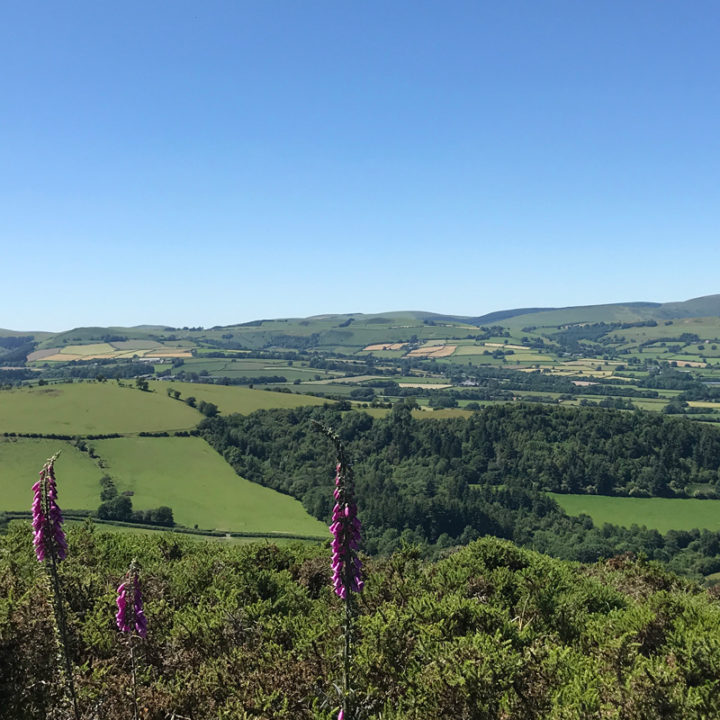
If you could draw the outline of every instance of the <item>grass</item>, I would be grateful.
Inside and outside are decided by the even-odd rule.
[[[120,386],[113,382],[101,383],[92,382],[57,384],[12,390],[0,391],[0,432],[81,435],[115,433],[121,434],[181,430],[192,428],[203,418],[197,410],[167,396],[168,386],[178,390],[182,393],[181,399],[192,395],[199,401],[213,402],[225,413],[249,413],[259,409],[284,408],[323,404],[323,400],[301,395],[279,393],[238,387],[154,381],[150,383],[153,392],[142,392],[132,387]]]
[[[444,408],[446,409],[430,410],[412,410],[412,416],[417,419],[437,419],[460,418],[467,418],[472,416],[472,411],[459,408]]]
[[[720,500],[612,497],[604,496],[549,493],[569,515],[587,514],[592,518],[595,524],[601,526],[605,523],[609,523],[628,527],[633,524],[642,525],[663,532],[670,530],[689,530],[694,528],[714,530],[720,530]]]
[[[32,502],[32,486],[38,478],[38,474],[45,461],[60,450],[61,455],[56,464],[56,473],[58,485],[58,502],[62,509],[96,509],[100,502],[100,478],[104,473],[87,454],[81,452],[68,442],[55,440],[18,438],[0,438],[0,510],[14,511],[29,510]]]
[[[165,392],[142,392],[134,388],[120,386],[112,382],[101,383],[85,382],[81,383],[52,384],[47,386],[0,391],[0,432],[81,435],[115,433],[129,433],[187,429],[195,426],[203,418],[200,413],[186,405],[168,398]]]
[[[201,438],[125,438],[96,441],[94,445],[120,491],[132,491],[133,508],[143,510],[168,504],[173,510],[176,522],[192,527],[197,524],[200,528],[226,531],[265,532],[281,532],[323,536],[327,531],[325,525],[309,515],[299,501],[237,476],[229,464]]]
[[[96,343],[94,344],[69,346],[62,348],[59,352],[66,354],[81,356],[91,356],[99,354],[112,354],[115,349],[109,343]]]
[[[192,396],[198,401],[202,400],[216,404],[223,414],[239,413],[248,414],[260,409],[292,408],[310,405],[322,405],[327,401],[314,397],[289,393],[280,393],[247,388],[238,386],[230,386],[177,382],[151,381],[150,386],[156,394],[166,397],[168,388],[181,392],[180,402],[175,400],[168,400],[175,405],[182,406],[185,398]],[[265,374],[276,374],[269,372]]]
[[[118,525],[93,519],[93,525],[96,532],[121,533],[119,534],[138,533],[156,536],[162,535],[171,540],[178,538],[185,538],[199,542],[220,542],[232,545],[242,545],[256,543],[277,545],[308,544],[314,544],[319,541],[283,537],[281,536],[269,538],[260,536],[256,537],[249,536],[207,535],[169,530],[161,527],[154,528],[129,525],[131,524]],[[83,527],[87,521],[70,519],[65,522],[69,527]],[[11,520],[10,525],[17,523],[28,522],[21,520]]]

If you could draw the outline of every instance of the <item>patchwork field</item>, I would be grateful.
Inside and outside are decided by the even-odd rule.
[[[408,353],[408,357],[427,358],[441,358],[448,357],[454,353],[457,346],[453,345],[438,344],[436,345],[429,345],[413,350]]]
[[[633,524],[642,525],[663,533],[669,530],[689,530],[694,528],[720,531],[720,500],[611,497],[595,495],[580,495],[549,493],[569,515],[588,514],[597,526],[601,526],[606,523],[629,527]]]
[[[55,440],[0,437],[0,511],[24,511],[30,509],[33,495],[31,488],[38,478],[38,473],[47,459],[61,450],[61,454],[56,464],[56,472],[59,484],[59,505],[65,509],[97,509],[101,487],[99,481],[103,472],[87,454],[81,452],[68,442]]]
[[[396,351],[401,350],[406,347],[407,343],[388,343],[384,344],[379,344],[369,345],[363,349],[366,352],[371,352],[388,350],[392,350]]]
[[[191,358],[192,354],[187,346],[170,345],[148,340],[131,340],[125,341],[67,345],[56,348],[46,348],[34,352],[28,355],[28,362],[66,362],[78,360],[106,359],[157,358]]]
[[[133,509],[148,509],[164,505],[172,506],[176,522],[192,527],[197,524],[202,529],[253,532],[281,532],[325,536],[327,527],[307,514],[299,501],[239,477],[218,453],[200,438],[142,438],[101,440],[93,443],[120,492],[132,490]]]
[[[113,383],[82,382],[20,388],[0,392],[0,432],[83,435],[92,434],[149,432],[179,430],[192,428],[202,419],[202,415],[191,407],[168,398],[164,392],[142,392],[132,387],[126,387]]]

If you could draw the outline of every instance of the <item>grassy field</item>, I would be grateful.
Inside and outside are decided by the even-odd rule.
[[[164,505],[172,507],[176,522],[192,527],[197,524],[200,528],[226,531],[271,532],[323,535],[327,533],[325,525],[307,514],[299,501],[239,477],[217,452],[200,438],[122,438],[93,442],[98,454],[107,464],[107,471],[114,479],[119,491],[133,491],[132,501],[134,509],[148,509]]]
[[[199,412],[182,402],[169,398],[166,391],[169,387],[181,391],[181,400],[192,395],[199,401],[214,402],[225,414],[237,412],[247,414],[259,409],[286,408],[323,404],[323,400],[302,395],[278,393],[233,386],[221,386],[185,383],[171,383],[156,381],[150,383],[152,392],[142,392],[132,387],[123,387],[111,382],[101,383],[91,382],[59,384],[28,388],[0,391],[0,432],[82,435],[114,433],[125,434],[190,429],[203,419]]]
[[[32,503],[32,486],[38,478],[38,474],[46,459],[61,450],[61,455],[56,464],[56,470],[60,507],[66,509],[96,509],[100,502],[100,479],[103,473],[91,458],[66,441],[18,438],[0,438],[0,510],[14,511],[29,510]]]
[[[154,390],[156,395],[167,397],[167,388],[181,392],[180,400],[193,396],[199,401],[211,402],[217,405],[223,414],[237,413],[248,414],[259,409],[292,408],[310,405],[323,405],[325,400],[309,396],[260,390],[237,386],[229,386],[194,383],[152,381],[149,386]],[[183,402],[170,400],[171,403],[182,406]]]
[[[59,434],[80,435],[114,433],[128,433],[186,429],[194,427],[203,418],[200,413],[186,405],[168,398],[165,392],[142,392],[132,387],[122,387],[113,382],[100,383],[92,382],[55,384],[46,386],[0,391],[0,432]]]
[[[633,524],[642,525],[663,532],[673,529],[678,530],[701,529],[720,530],[720,500],[675,499],[659,498],[633,498],[549,493],[569,515],[588,514],[597,525],[608,523],[629,527]]]
[[[257,543],[283,546],[297,543],[306,544],[317,544],[319,540],[287,538],[281,536],[269,538],[258,536],[207,535],[176,531],[159,528],[154,528],[126,525],[116,525],[109,522],[104,522],[94,519],[93,524],[96,532],[100,533],[104,532],[125,534],[130,533],[138,533],[155,536],[163,536],[170,541],[177,538],[187,539],[199,542],[225,543],[231,545],[243,545]],[[85,525],[86,520],[78,520],[70,519],[65,522],[68,526],[77,528]],[[29,522],[25,520],[11,520],[10,525]]]

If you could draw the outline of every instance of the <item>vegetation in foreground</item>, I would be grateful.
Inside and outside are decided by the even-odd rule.
[[[506,720],[608,718],[631,720],[699,720],[720,715],[720,604],[717,595],[627,555],[594,565],[566,564],[495,539],[482,539],[434,563],[422,562],[411,549],[366,563],[366,584],[360,600],[353,674],[361,717],[391,720],[453,718]],[[123,720],[131,716],[131,670],[125,641],[115,624],[116,588],[134,557],[141,564],[148,637],[136,646],[138,707],[148,720],[185,716],[200,720],[274,718],[330,720],[338,712],[334,684],[340,679],[341,604],[332,592],[329,549],[263,544],[231,547],[176,538],[103,533],[89,526],[69,530],[69,555],[59,568],[67,593],[68,639],[81,717]],[[16,720],[57,719],[62,686],[56,679],[55,649],[46,576],[34,557],[29,525],[13,527],[0,543],[0,717]]]

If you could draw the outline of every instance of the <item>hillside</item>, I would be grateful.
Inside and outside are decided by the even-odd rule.
[[[392,720],[590,718],[700,720],[719,716],[720,606],[717,596],[629,556],[593,565],[568,564],[517,548],[509,543],[486,538],[431,564],[420,561],[411,550],[366,564],[366,587],[360,603],[352,676],[362,717]],[[237,718],[329,720],[337,716],[341,608],[330,588],[329,552],[321,548],[256,545],[230,547],[184,540],[173,536],[145,537],[102,533],[89,527],[70,532],[70,553],[60,569],[69,594],[69,624],[75,680],[82,716],[116,720],[128,717],[131,676],[127,646],[115,627],[115,589],[133,556],[140,561],[148,637],[137,642],[138,702],[147,720],[183,717],[206,720]],[[51,616],[44,574],[33,555],[30,530],[23,523],[0,541],[0,716],[20,720],[54,716],[60,702]]]
[[[230,465],[203,440],[192,435],[206,412],[247,413],[262,409],[323,405],[322,399],[239,387],[223,388],[206,385],[150,383],[147,390],[141,390],[135,384],[92,381],[25,386],[0,392],[0,526],[4,512],[28,512],[31,501],[30,489],[44,460],[60,451],[59,470],[67,479],[61,498],[63,510],[99,513],[103,520],[145,522],[150,512],[159,507],[171,508],[175,523],[197,530],[257,535],[323,536],[326,526],[309,515],[297,500],[237,476]]]

